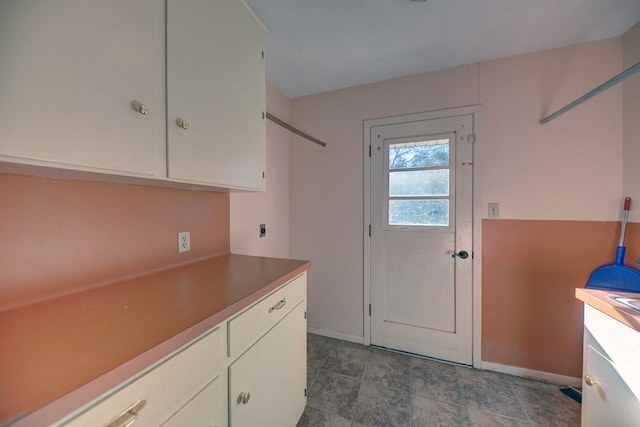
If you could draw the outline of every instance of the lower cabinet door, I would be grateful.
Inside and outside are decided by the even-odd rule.
[[[273,426],[286,427],[295,427],[306,405],[306,330],[305,305],[303,301],[271,330],[229,366],[229,408],[230,426],[235,427]]]
[[[189,402],[166,422],[162,427],[182,427],[186,426],[197,427],[222,427],[226,425],[226,419],[225,415],[226,407],[226,390],[223,389],[222,378],[218,376],[202,390]]]
[[[629,383],[622,378],[616,365],[590,345],[586,345],[583,390],[582,413],[582,425],[586,427],[614,426],[629,427],[640,425],[640,403],[635,391],[629,388],[633,381]]]

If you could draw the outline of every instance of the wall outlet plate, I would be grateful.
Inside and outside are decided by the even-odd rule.
[[[178,253],[189,252],[190,250],[190,232],[179,232],[178,235]]]
[[[261,238],[266,236],[266,224],[260,224],[259,227],[259,237]]]

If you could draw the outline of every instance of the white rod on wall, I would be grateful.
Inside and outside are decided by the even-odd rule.
[[[266,114],[266,118],[281,126],[290,131],[308,140],[324,147],[326,147],[326,143],[318,139],[313,137],[278,118],[267,112]]]
[[[570,103],[552,114],[540,120],[539,124],[544,124],[554,119],[564,113],[572,109],[609,88],[619,83],[630,76],[640,71],[640,62],[639,62],[625,70],[611,79]]]

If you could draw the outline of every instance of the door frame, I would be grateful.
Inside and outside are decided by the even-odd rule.
[[[371,129],[376,126],[396,124],[466,115],[472,115],[475,138],[473,146],[472,222],[473,226],[472,271],[472,323],[472,363],[475,368],[481,368],[482,362],[481,344],[482,340],[482,284],[481,280],[482,274],[482,214],[481,185],[481,154],[481,105],[473,105],[461,107],[366,120],[363,123],[363,242],[364,257],[363,274],[364,279],[363,296],[363,332],[365,345],[371,345],[371,319],[369,315],[369,305],[371,301],[371,240],[369,234],[371,219],[371,166],[370,161]]]

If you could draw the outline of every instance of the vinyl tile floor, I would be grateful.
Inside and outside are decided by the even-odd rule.
[[[308,368],[307,405],[297,427],[322,427],[405,426],[425,427],[434,426],[580,426],[580,405],[559,391],[559,386],[494,372],[477,370],[351,343],[308,333],[307,340]]]

